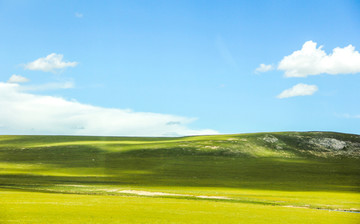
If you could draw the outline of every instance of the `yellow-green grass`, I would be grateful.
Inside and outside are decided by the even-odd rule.
[[[355,223],[360,220],[359,214],[340,211],[360,211],[360,136],[339,133],[311,132],[309,133],[268,133],[170,138],[91,137],[69,136],[0,136],[0,186],[1,192],[0,223],[110,223],[240,223],[347,223]],[[125,190],[168,193],[177,195],[166,195],[142,196],[122,192]],[[327,145],[329,142],[347,145],[341,149]],[[197,196],[212,196],[225,197],[227,199],[201,198]]]
[[[63,224],[68,223],[270,223],[289,223],[293,224],[298,223],[340,223],[344,224],[357,223],[359,220],[359,214],[354,213],[336,212],[331,212],[324,210],[317,210],[302,208],[297,208],[240,203],[232,203],[220,201],[179,199],[165,198],[137,197],[92,195],[76,195],[40,193],[2,190],[0,194],[1,199],[0,204],[0,223],[59,223]]]

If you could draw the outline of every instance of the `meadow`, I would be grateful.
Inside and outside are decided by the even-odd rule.
[[[112,137],[60,136],[0,136],[0,223],[360,223],[360,135],[324,132],[284,132],[282,133],[265,133],[167,138]]]

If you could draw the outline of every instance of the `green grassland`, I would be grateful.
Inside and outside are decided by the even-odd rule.
[[[0,223],[360,223],[360,150],[360,135],[323,132],[285,132],[283,133],[266,133],[168,138],[110,137],[60,136],[0,136]]]

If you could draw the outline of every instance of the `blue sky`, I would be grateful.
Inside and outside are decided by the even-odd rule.
[[[143,1],[0,1],[0,116],[0,134],[54,134],[163,136],[226,133],[239,133],[273,131],[334,131],[360,134],[360,55],[360,1]]]

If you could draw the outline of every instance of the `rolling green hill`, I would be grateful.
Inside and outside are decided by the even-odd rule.
[[[50,136],[0,136],[0,196],[4,199],[0,203],[0,223],[7,223],[16,220],[25,223],[102,223],[104,211],[111,214],[112,219],[106,216],[107,223],[183,223],[192,216],[194,223],[231,223],[237,220],[249,223],[287,223],[336,223],[339,219],[343,223],[355,223],[360,220],[360,214],[348,211],[360,212],[360,135],[324,132],[285,132],[283,133],[266,133],[168,138],[110,137]],[[73,204],[76,202],[88,204],[95,203],[92,207],[93,218],[85,217],[84,210]],[[56,219],[54,214],[48,211],[56,203],[64,213],[63,219]],[[66,215],[78,210],[80,220],[75,221]],[[129,215],[119,217],[111,212],[111,207]],[[230,210],[238,207],[247,213],[240,215]],[[183,219],[176,216],[178,210],[183,212]],[[50,207],[43,204],[41,198],[50,203]],[[146,210],[143,203],[149,205],[152,209]],[[60,201],[71,204],[62,207]],[[213,206],[220,206],[219,210],[213,211]],[[113,203],[112,207],[103,206],[108,203]],[[205,217],[201,212],[212,214]],[[291,218],[285,215],[295,213]],[[20,217],[32,217],[27,220]],[[19,211],[20,204],[23,214]],[[141,215],[133,210],[139,210]],[[159,217],[159,212],[164,215]]]

